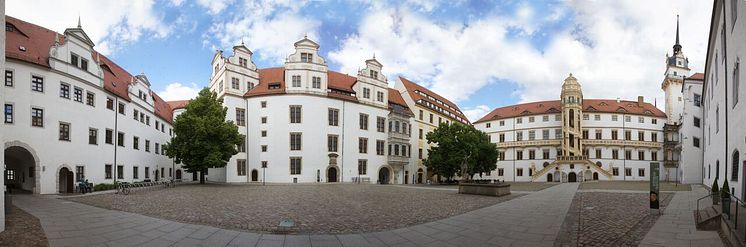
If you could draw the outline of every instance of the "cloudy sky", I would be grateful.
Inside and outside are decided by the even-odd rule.
[[[95,47],[132,73],[144,72],[160,95],[169,100],[189,98],[208,83],[211,59],[216,49],[228,51],[243,40],[254,53],[255,63],[261,67],[281,66],[286,56],[294,50],[292,44],[306,34],[321,45],[321,55],[327,59],[330,69],[353,74],[375,53],[392,85],[398,74],[417,82],[456,102],[471,120],[476,120],[495,107],[530,101],[557,99],[564,78],[571,72],[581,81],[585,98],[612,98],[633,99],[642,94],[650,103],[657,99],[659,108],[663,108],[663,94],[660,87],[665,67],[664,60],[675,41],[676,14],[681,16],[681,43],[694,73],[703,71],[712,1],[690,0],[646,1],[640,0],[618,1],[438,1],[415,0],[390,2],[359,0],[342,1],[186,0],[135,0],[117,1],[73,0],[69,1],[7,0],[6,14],[61,32],[66,28],[75,26],[80,15],[83,28],[96,43]]]

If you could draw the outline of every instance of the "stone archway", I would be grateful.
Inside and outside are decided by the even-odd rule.
[[[553,175],[552,173],[548,173],[547,176],[547,182],[553,182]]]
[[[251,174],[251,181],[253,182],[257,182],[258,180],[258,170],[254,169],[252,169]]]
[[[577,182],[577,174],[574,172],[569,172],[567,178],[568,176],[568,182]]]
[[[593,175],[593,180],[599,180],[598,172],[594,172]]]
[[[421,168],[419,168],[417,174],[417,179],[416,183],[418,184],[422,184],[423,182],[423,169]]]
[[[391,169],[386,166],[382,166],[379,170],[378,175],[378,183],[381,184],[387,184],[391,183]]]
[[[64,165],[59,169],[57,179],[58,183],[57,184],[58,192],[61,193],[73,193],[74,191],[74,174],[71,169],[70,169],[65,165]]]
[[[587,181],[592,179],[592,171],[587,169],[582,173],[584,173],[582,177],[583,178],[582,181]]]
[[[327,168],[327,176],[326,181],[330,183],[334,183],[338,182],[338,178],[339,174],[338,170],[335,165]]]
[[[4,144],[4,159],[3,161],[7,169],[13,169],[14,181],[10,181],[12,185],[13,189],[18,189],[30,191],[35,194],[40,194],[41,190],[40,179],[41,175],[40,160],[35,150],[25,143],[20,141],[11,141]],[[8,184],[9,180],[4,183]]]
[[[181,169],[177,169],[175,175],[175,179],[179,179],[180,181],[182,178],[182,173]]]
[[[555,170],[554,172],[553,179],[554,182],[563,182],[562,179],[562,175],[560,171],[559,170]]]

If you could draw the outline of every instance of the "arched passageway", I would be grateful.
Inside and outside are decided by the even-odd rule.
[[[7,189],[12,193],[19,190],[38,193],[38,179],[37,168],[36,166],[38,162],[32,152],[26,148],[19,146],[12,146],[4,149],[4,162],[5,166],[4,183]]]

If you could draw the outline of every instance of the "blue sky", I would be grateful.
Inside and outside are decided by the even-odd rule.
[[[9,0],[6,9],[7,14],[62,32],[64,28],[75,26],[79,14],[83,27],[97,44],[96,48],[132,73],[144,72],[153,84],[153,89],[167,99],[189,98],[208,82],[211,59],[216,49],[227,51],[242,40],[254,53],[254,62],[260,67],[281,66],[285,56],[292,52],[294,42],[306,34],[318,42],[331,70],[352,74],[374,53],[382,64],[392,86],[397,75],[414,80],[455,101],[473,121],[497,107],[528,101],[557,99],[562,80],[571,72],[580,80],[587,98],[620,98],[634,99],[641,94],[650,102],[664,100],[660,85],[665,67],[663,62],[674,41],[676,14],[681,14],[682,44],[694,71],[700,71],[704,60],[711,7],[708,1],[657,1],[643,4],[639,1],[400,1],[281,1],[201,0],[109,1],[75,0],[71,1]]]

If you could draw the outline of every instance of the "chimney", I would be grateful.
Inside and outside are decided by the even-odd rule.
[[[643,107],[644,105],[644,97],[642,96],[638,96],[638,107]]]

